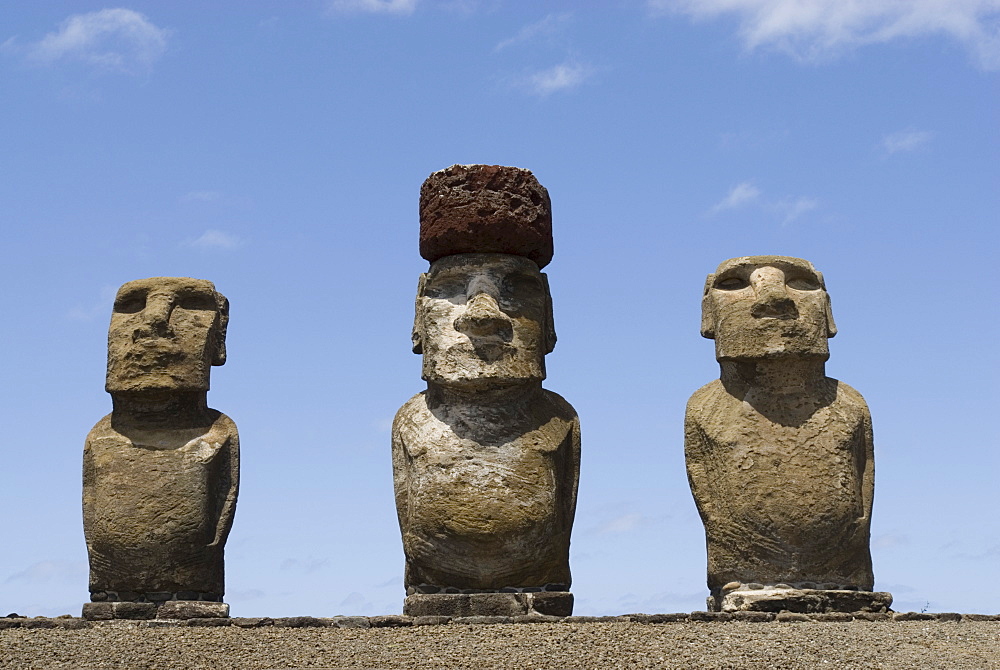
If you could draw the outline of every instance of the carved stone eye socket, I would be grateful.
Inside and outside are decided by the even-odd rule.
[[[716,281],[715,286],[716,289],[730,291],[739,290],[747,287],[748,283],[745,279],[738,277],[728,277]]]
[[[202,310],[215,311],[217,307],[214,297],[202,294],[189,294],[181,297],[178,301],[177,305],[183,309],[192,310]]]
[[[808,278],[800,277],[789,279],[786,283],[786,285],[791,288],[798,290],[809,290],[807,291],[818,290],[820,287],[817,281]]]
[[[134,294],[124,296],[115,302],[114,309],[115,312],[126,314],[132,314],[140,312],[145,308],[146,298],[145,294]]]

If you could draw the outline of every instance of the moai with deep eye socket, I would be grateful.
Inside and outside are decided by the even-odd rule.
[[[239,474],[239,442],[236,426],[228,416],[207,407],[210,366],[225,364],[229,303],[211,282],[189,278],[159,277],[127,282],[117,292],[109,331],[106,389],[112,396],[113,410],[90,431],[84,447],[83,492],[84,527],[89,556],[91,602],[84,605],[83,615],[87,619],[228,617],[229,606],[223,603],[224,585],[223,550],[235,513]]]
[[[548,193],[528,170],[504,166],[457,165],[432,174],[423,184],[420,197],[420,252],[432,265],[419,279],[412,350],[423,356],[422,376],[428,388],[412,398],[397,412],[392,429],[392,451],[396,502],[405,556],[406,615],[480,615],[571,614],[569,547],[576,500],[580,449],[579,419],[573,408],[558,395],[541,387],[545,374],[544,358],[556,344],[547,276],[540,271],[552,257],[551,216]]]
[[[699,389],[688,402],[685,424],[685,452],[690,485],[707,533],[709,609],[717,611],[886,611],[893,600],[889,593],[871,591],[874,582],[869,544],[874,482],[871,416],[862,395],[847,385],[825,375],[825,363],[829,357],[828,338],[837,334],[823,277],[807,260],[780,256],[752,256],[726,260],[706,280],[702,305],[702,336],[714,339],[721,378]]]

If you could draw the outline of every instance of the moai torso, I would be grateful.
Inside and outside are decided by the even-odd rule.
[[[851,587],[870,590],[873,582],[868,533],[873,487],[870,416],[861,395],[849,386],[828,378],[816,390],[819,407],[800,423],[777,423],[747,402],[730,394],[718,380],[697,391],[689,401],[685,430],[686,455],[690,482],[706,529],[710,588],[716,590],[731,582],[792,585],[836,589]]]
[[[429,389],[411,398],[397,413],[393,427],[393,459],[396,500],[406,559],[406,585],[410,594],[466,591],[568,591],[571,579],[568,559],[579,469],[579,421],[573,408],[558,395],[542,388],[544,357],[556,343],[547,280],[539,270],[552,257],[548,196],[529,171],[496,166],[456,166],[431,175],[421,191],[421,252],[432,264],[418,286],[413,351],[423,354],[423,376]],[[467,603],[462,613],[486,613]],[[572,607],[571,595],[563,593],[562,606]],[[532,604],[512,601],[503,607]]]
[[[580,441],[578,419],[572,407],[558,395],[540,388],[517,407],[500,412],[476,406],[428,406],[427,392],[416,395],[400,409],[393,427],[393,454],[397,501],[407,562],[406,583],[494,589],[513,586],[570,585],[568,553],[575,502]]]
[[[751,597],[762,597],[761,589],[806,589],[816,610],[840,608],[827,597],[810,591],[870,591],[874,582],[869,548],[870,520],[874,488],[872,430],[868,408],[858,391],[825,375],[829,338],[836,333],[822,277],[806,260],[766,255],[729,260],[707,279],[703,304],[702,334],[716,340],[716,353],[722,369],[721,378],[699,389],[688,402],[685,424],[685,451],[689,480],[706,532],[709,586],[716,606],[732,605],[723,598],[733,592],[751,591]]]
[[[214,411],[215,420],[207,427],[158,431],[115,430],[111,414],[100,421],[89,434],[84,448],[84,521],[91,563],[91,591],[119,593],[181,593],[186,600],[217,599],[224,593],[223,547],[234,517],[238,472],[239,442],[235,424],[226,416]]]
[[[239,438],[232,419],[206,406],[209,368],[224,363],[228,303],[208,281],[184,278],[153,278],[126,283],[118,292],[110,328],[107,388],[113,397],[114,409],[89,432],[84,449],[83,494],[84,529],[89,553],[91,598],[96,602],[220,601],[224,592],[223,550],[234,516],[239,480]]]

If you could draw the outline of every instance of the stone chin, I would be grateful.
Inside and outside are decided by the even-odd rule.
[[[502,368],[467,370],[460,373],[442,373],[433,366],[425,366],[422,378],[429,383],[441,386],[463,389],[485,389],[534,384],[541,383],[545,378],[544,370],[527,373],[522,373]]]
[[[747,326],[742,324],[730,334],[727,330],[725,323],[721,323],[715,339],[717,361],[727,361],[765,360],[788,358],[813,358],[824,361],[829,359],[828,339],[822,329],[815,325],[794,321],[784,321],[775,319],[760,322]]]

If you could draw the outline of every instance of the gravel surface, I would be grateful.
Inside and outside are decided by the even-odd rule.
[[[727,622],[648,624],[636,623],[584,623],[415,626],[403,628],[342,629],[332,628],[147,627],[133,622],[113,622],[81,630],[43,629],[0,629],[0,668],[92,669],[118,668],[141,669],[210,668],[214,670],[274,668],[519,668],[721,668],[1000,668],[1000,621],[943,621],[811,622]]]

